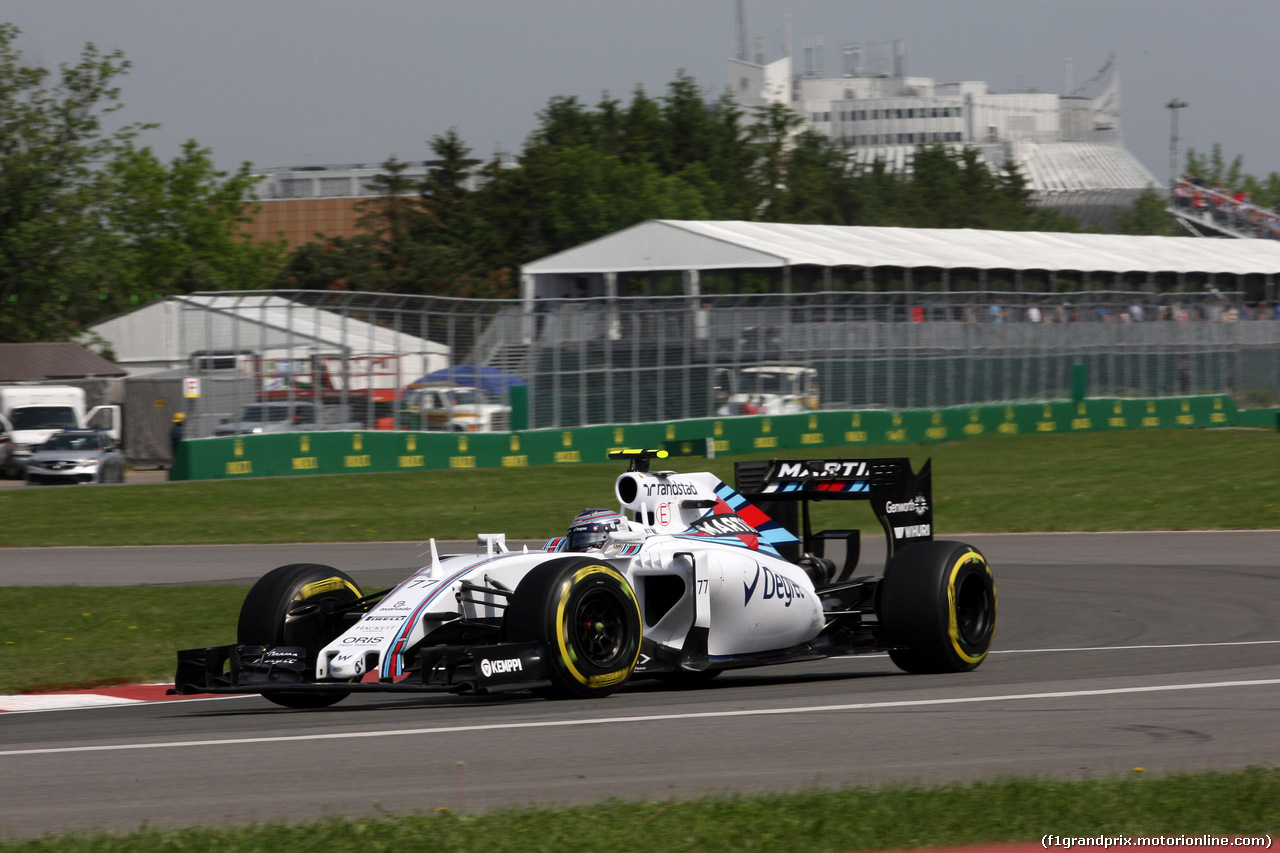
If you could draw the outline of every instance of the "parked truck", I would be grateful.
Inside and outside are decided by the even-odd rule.
[[[719,407],[716,413],[721,416],[752,415],[782,415],[808,412],[820,408],[817,370],[808,367],[787,365],[770,365],[743,368],[735,376],[719,369],[713,375],[715,398]]]
[[[97,428],[106,431],[117,444],[121,437],[121,406],[105,405],[88,410],[85,390],[75,386],[51,385],[0,385],[0,475],[7,477],[20,477],[25,475],[26,460],[55,433],[61,430]]]
[[[339,405],[325,406],[309,402],[284,402],[268,401],[246,405],[237,414],[214,429],[214,436],[226,436],[297,431],[338,430],[363,430],[364,424],[351,420],[347,408]]]
[[[493,402],[478,388],[444,382],[414,383],[406,393],[400,415],[400,428],[411,430],[440,430],[456,432],[489,432],[510,430],[510,406]]]

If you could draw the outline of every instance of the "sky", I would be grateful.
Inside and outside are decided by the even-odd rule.
[[[51,68],[76,61],[85,43],[122,51],[133,66],[121,82],[122,120],[160,124],[140,140],[167,161],[191,138],[210,150],[219,169],[233,170],[246,160],[258,168],[428,160],[430,138],[454,129],[477,157],[518,153],[551,97],[571,95],[592,106],[605,94],[626,101],[638,86],[657,97],[683,69],[714,99],[727,83],[726,61],[737,53],[735,2],[725,0],[0,0],[0,19],[22,30],[16,45],[28,63]],[[997,91],[1062,92],[1069,58],[1077,85],[1090,79],[1114,51],[1121,74],[1121,120],[1126,146],[1161,182],[1169,178],[1172,97],[1189,104],[1178,115],[1180,146],[1206,152],[1218,142],[1228,158],[1243,154],[1245,170],[1261,177],[1280,168],[1280,1],[1264,0],[746,0],[749,45],[762,36],[769,61],[782,55],[784,21],[789,10],[796,69],[806,36],[822,36],[827,73],[840,67],[840,45],[906,41],[908,73],[947,82],[981,79]]]

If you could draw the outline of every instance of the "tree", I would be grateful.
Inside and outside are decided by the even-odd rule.
[[[1220,144],[1215,144],[1208,156],[1200,155],[1193,147],[1187,150],[1185,172],[1193,179],[1209,187],[1220,185],[1229,193],[1245,192],[1249,194],[1251,203],[1263,207],[1275,207],[1280,205],[1280,173],[1270,172],[1264,180],[1243,171],[1243,157],[1237,154],[1228,165],[1225,160]]]
[[[214,168],[210,151],[190,140],[167,166],[148,148],[138,149],[127,143],[103,171],[111,200],[102,213],[107,228],[100,249],[116,258],[119,292],[131,302],[169,294],[221,289],[254,290],[269,285],[284,255],[284,243],[251,243],[240,229],[248,220],[245,200],[251,196],[254,183],[250,165],[245,162],[233,177]]]
[[[0,23],[0,341],[34,341],[71,338],[85,323],[163,294],[201,288],[256,287],[268,280],[281,248],[270,244],[251,246],[238,236],[251,186],[247,165],[230,179],[212,168],[209,152],[190,142],[170,165],[161,164],[149,149],[136,147],[133,140],[150,125],[132,124],[108,131],[105,120],[122,106],[116,81],[131,67],[119,51],[103,54],[90,42],[75,63],[60,66],[57,73],[27,64],[14,44],[21,32],[14,26]]]
[[[1117,211],[1115,219],[1115,230],[1117,234],[1132,235],[1173,236],[1178,233],[1172,216],[1167,213],[1167,197],[1149,186],[1135,200],[1131,208]]]
[[[25,65],[14,44],[20,30],[9,24],[0,24],[0,215],[0,341],[33,341],[67,334],[68,326],[87,315],[84,307],[117,298],[116,281],[95,255],[104,233],[100,214],[110,200],[106,182],[95,164],[109,158],[141,129],[131,125],[108,135],[102,129],[102,117],[121,107],[113,81],[130,67],[118,51],[104,55],[89,43],[75,66],[61,65],[59,79],[51,82],[49,70]]]

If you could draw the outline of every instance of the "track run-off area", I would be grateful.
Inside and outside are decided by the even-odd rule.
[[[1280,531],[955,536],[984,550],[996,575],[1000,612],[993,653],[975,673],[916,677],[899,672],[885,656],[853,657],[727,673],[698,690],[677,690],[639,679],[605,700],[552,702],[520,696],[357,696],[323,711],[289,711],[252,696],[153,701],[159,691],[138,688],[103,705],[58,708],[54,701],[0,714],[0,839],[60,832],[302,820],[392,812],[475,811],[491,808],[839,787],[894,782],[927,784],[1029,776],[1096,778],[1280,764],[1275,722],[1280,700]],[[397,580],[419,562],[419,543],[376,543],[365,545],[220,546],[92,549],[3,549],[0,584],[248,583],[277,564],[324,562],[350,572],[367,591]],[[861,569],[877,574],[884,553],[868,540]],[[1044,832],[1069,837],[1071,827],[1045,827]]]

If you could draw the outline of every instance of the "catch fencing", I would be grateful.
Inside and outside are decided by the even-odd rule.
[[[1272,305],[1244,302],[1238,292],[1165,293],[1094,291],[1060,294],[1013,292],[925,293],[847,292],[736,294],[547,300],[468,300],[400,295],[305,291],[196,294],[180,302],[176,332],[192,363],[182,370],[215,392],[188,401],[188,438],[205,437],[243,406],[259,400],[323,399],[369,429],[402,429],[397,413],[405,388],[429,375],[479,366],[489,368],[485,389],[502,401],[512,386],[527,385],[527,418],[517,414],[514,429],[562,428],[716,417],[738,372],[751,366],[786,365],[816,369],[821,410],[913,409],[1066,399],[1079,396],[1152,398],[1225,394],[1243,409],[1280,405],[1280,327]]]

